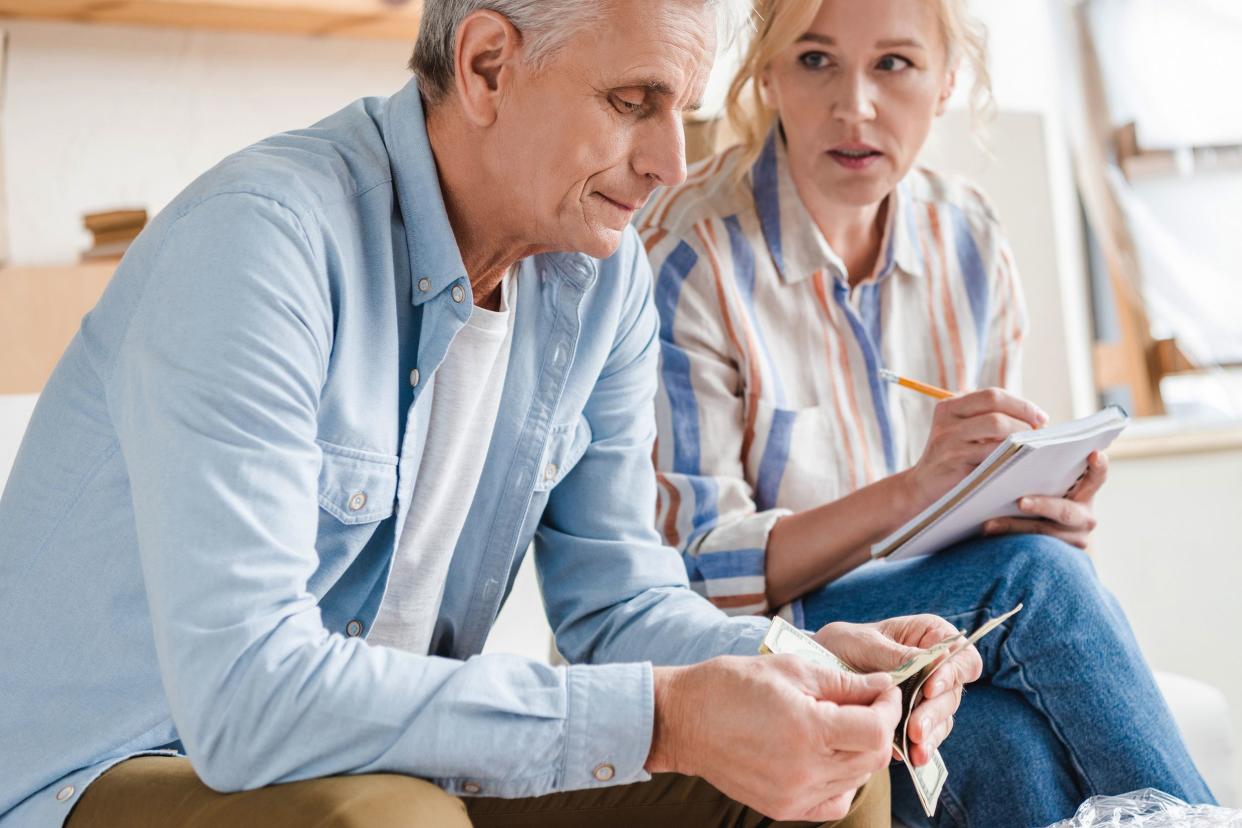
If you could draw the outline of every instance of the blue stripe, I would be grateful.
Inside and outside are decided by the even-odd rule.
[[[760,512],[776,507],[781,483],[790,452],[792,429],[797,413],[777,408],[774,413],[760,465],[756,485],[756,506]]]
[[[755,309],[754,292],[756,275],[754,250],[741,228],[738,218],[734,215],[725,218],[724,222],[729,234],[733,265],[733,272],[744,306],[752,321],[752,327],[755,331],[762,357],[773,380],[774,392],[777,406],[787,407],[786,395],[778,368],[771,355]]]
[[[859,344],[865,360],[870,388],[881,434],[887,469],[890,475],[896,472],[895,448],[888,409],[887,384],[882,382],[879,378],[880,359],[876,346],[858,316],[848,304],[846,287],[838,281],[834,287],[834,297],[846,316],[856,339]]]
[[[740,549],[706,552],[699,555],[683,555],[688,574],[689,580],[708,582],[725,578],[763,576],[765,571],[765,549]]]
[[[976,334],[976,375],[981,369],[987,345],[985,338],[989,313],[989,292],[984,262],[963,211],[955,205],[950,205],[954,230],[959,269],[963,277],[971,307]]]
[[[882,336],[882,294],[878,283],[872,282],[860,288],[862,292],[860,306],[863,321],[873,344],[878,348],[883,341]]]
[[[752,185],[757,214],[774,263],[778,271],[784,276],[785,270],[782,251],[777,149],[778,129],[774,128],[769,136],[762,152],[752,169]]]
[[[918,256],[918,268],[921,272],[926,270],[926,265],[922,240],[918,232],[917,221],[914,208],[914,201],[911,197],[904,200],[904,212],[911,248]]]
[[[699,257],[684,240],[673,251],[661,266],[654,293],[654,300],[660,317],[661,361],[662,378],[671,407],[673,435],[673,472],[687,476],[695,497],[695,511],[692,520],[693,530],[686,543],[715,523],[718,485],[715,479],[700,477],[701,445],[699,430],[699,415],[691,377],[690,361],[687,353],[674,342],[674,319],[685,278],[697,263]]]

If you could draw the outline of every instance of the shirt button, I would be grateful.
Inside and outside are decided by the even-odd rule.
[[[56,794],[55,797],[57,801],[63,802],[69,799],[74,794],[75,790],[74,786],[70,785],[66,785],[59,790]]]
[[[416,368],[411,371],[410,376],[410,383],[412,387],[417,387],[419,383],[420,379],[420,371]]]
[[[420,292],[427,292],[431,287],[431,283],[429,279],[425,277],[418,280],[417,287]]]
[[[454,285],[451,291],[451,295],[454,302],[459,304],[463,302],[465,297],[465,290],[459,285]]]
[[[348,622],[345,629],[347,637],[354,638],[359,637],[363,630],[363,623],[356,619]]]
[[[557,464],[550,463],[545,467],[544,474],[545,480],[551,481],[556,477],[558,470]]]
[[[348,506],[350,510],[356,512],[361,510],[367,504],[367,496],[365,492],[360,491],[353,494],[348,501]]]
[[[475,795],[481,793],[482,787],[478,782],[468,781],[463,784],[463,791],[468,794]]]
[[[610,763],[602,763],[593,770],[593,777],[600,782],[607,782],[612,780],[615,776],[615,767]]]

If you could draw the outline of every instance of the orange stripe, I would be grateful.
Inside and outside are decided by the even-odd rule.
[[[968,386],[967,381],[966,364],[959,325],[952,295],[947,260],[947,252],[939,220],[939,215],[934,204],[928,203],[929,222],[936,250],[939,256],[941,272],[943,276],[941,284],[942,292],[942,301],[945,313],[949,339],[956,365],[956,385],[952,386],[954,390],[961,391],[966,390]]]
[[[740,324],[745,345],[742,355],[746,362],[748,378],[746,392],[747,403],[744,434],[741,450],[741,459],[745,467],[747,463],[756,437],[757,414],[759,401],[762,397],[763,379],[758,342],[748,315],[744,311],[739,314]],[[711,255],[717,276],[718,291],[724,290],[723,268],[720,268],[713,251]],[[706,227],[712,238],[713,245],[717,242],[713,225],[709,224]],[[736,291],[736,279],[730,279],[727,284]]]
[[[706,165],[700,171],[677,187],[667,190],[659,205],[650,211],[641,229],[645,231],[658,224],[663,225],[676,202],[689,191],[696,189],[694,185],[715,176],[728,156],[733,154],[732,148],[717,156],[715,160]],[[655,218],[658,212],[660,218]]]
[[[923,260],[928,263],[926,269],[927,283],[926,292],[929,333],[937,363],[939,380],[938,384],[942,387],[946,387],[949,383],[948,375],[941,343],[940,326],[937,320],[934,297],[935,297],[936,270],[929,261],[926,239],[921,235]]]
[[[826,294],[825,281],[822,271],[817,271],[812,277],[815,292],[825,316],[825,343],[830,378],[832,373],[831,366],[834,359],[834,348],[835,334],[831,311]],[[845,448],[850,476],[850,490],[855,491],[859,489],[857,466],[852,439],[848,433],[842,433],[840,442]],[[835,413],[838,421],[846,431],[848,430],[845,415],[840,403],[839,394],[830,392]],[[836,382],[832,380],[832,385],[837,386]]]
[[[762,379],[758,371],[757,361],[743,344],[737,333],[729,310],[725,293],[723,273],[716,251],[716,242],[715,233],[710,222],[695,224],[695,229],[708,256],[714,278],[717,296],[726,330],[739,358],[747,362],[747,386],[743,395],[749,395],[745,418],[743,442],[741,449],[741,461],[746,464],[754,438],[755,422],[758,402],[762,389]]]
[[[654,233],[645,234],[644,243],[645,249],[650,256],[656,246],[667,237],[668,231],[662,228],[658,228]]]
[[[669,546],[680,549],[680,534],[677,528],[677,520],[681,503],[680,490],[663,474],[657,474],[657,479],[667,493],[668,507],[665,513],[663,532],[665,541]]]
[[[766,606],[767,601],[765,593],[755,593],[753,594],[735,595],[713,596],[709,597],[710,602],[719,609],[732,609],[757,604]]]

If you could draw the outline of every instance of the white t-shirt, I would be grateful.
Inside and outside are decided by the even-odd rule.
[[[367,641],[426,655],[443,594],[451,557],[474,496],[490,444],[508,364],[513,328],[515,291],[511,291],[512,272],[503,281],[500,311],[490,311],[474,306],[470,318],[454,338],[434,376],[420,393],[416,407],[429,405],[428,428],[408,513],[397,547],[387,589]]]

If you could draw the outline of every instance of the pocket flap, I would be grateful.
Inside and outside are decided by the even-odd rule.
[[[393,515],[397,482],[397,458],[337,446],[319,441],[322,457],[319,481],[319,506],[343,523],[356,524],[381,520]]]

